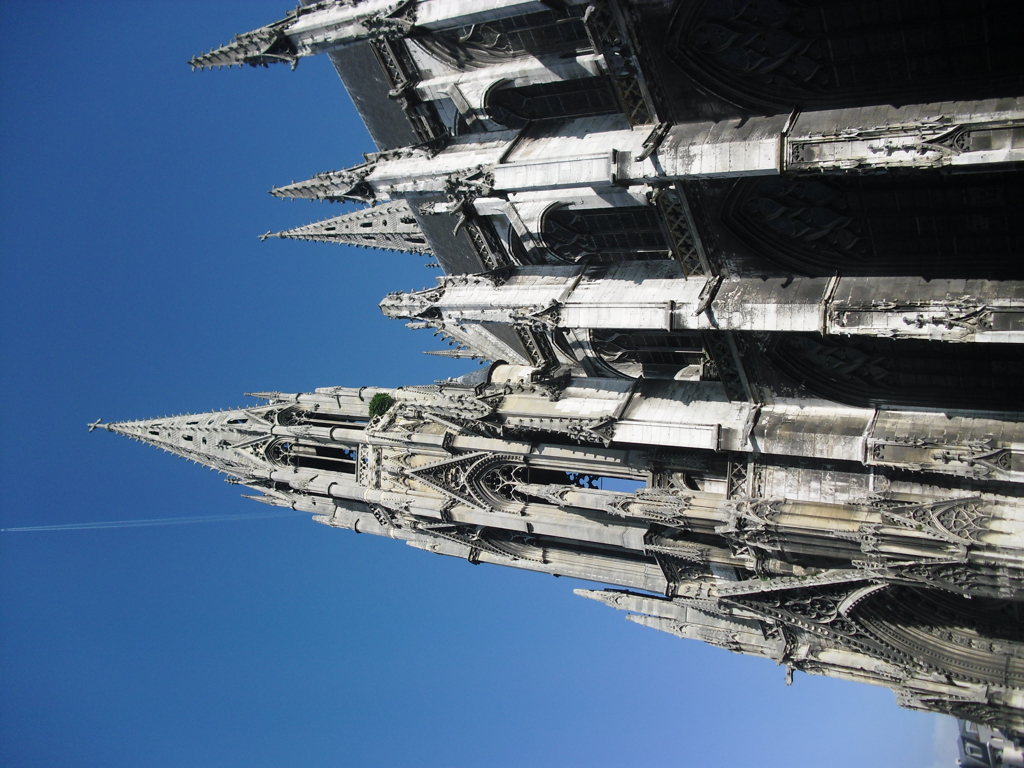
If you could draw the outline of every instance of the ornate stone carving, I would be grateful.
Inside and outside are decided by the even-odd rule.
[[[834,569],[810,576],[788,577],[778,577],[767,579],[754,579],[719,585],[716,593],[721,597],[729,597],[745,595],[751,595],[800,589],[879,582],[882,580],[879,573],[865,570]]]
[[[958,563],[917,563],[894,566],[891,570],[894,580],[903,580],[940,590],[969,596],[976,595],[1014,600],[1020,600],[1024,594],[1024,569],[1012,566],[978,565],[960,562]]]
[[[394,292],[387,295],[379,305],[383,313],[391,319],[400,319],[433,318],[438,317],[436,305],[445,294],[445,283],[439,280],[440,284],[436,287],[415,292]]]
[[[943,539],[967,545],[982,544],[981,536],[989,529],[987,523],[991,520],[992,516],[989,504],[976,497],[969,497],[944,500],[928,504],[888,507],[881,512],[886,521],[905,527],[927,532]]]
[[[666,231],[668,241],[671,245],[673,255],[679,263],[685,277],[706,275],[711,272],[702,254],[688,213],[684,191],[677,185],[657,190],[652,200],[656,206]]]
[[[728,523],[716,527],[716,532],[730,542],[737,554],[757,556],[752,550],[760,550],[771,553],[776,553],[783,538],[776,529],[775,518],[780,512],[779,505],[784,503],[785,499],[743,499],[727,502],[723,505],[729,516]]]
[[[704,565],[708,564],[709,548],[698,544],[670,539],[649,533],[645,538],[644,549],[649,553],[658,553],[667,555],[699,565]]]
[[[609,512],[625,517],[641,519],[658,523],[684,531],[690,527],[686,517],[686,510],[690,506],[691,496],[665,489],[648,489],[639,490],[630,496],[617,497],[609,506]]]
[[[864,630],[863,626],[852,616],[853,609],[860,600],[886,589],[885,585],[867,585],[840,583],[826,586],[798,587],[791,590],[723,597],[723,601],[740,606],[790,627],[819,637],[831,642],[909,669],[920,669],[920,664],[913,656],[886,644]]]
[[[909,586],[894,586],[873,596],[854,608],[854,615],[866,633],[897,653],[913,657],[918,667],[940,671],[951,679],[985,685],[1019,688],[1024,684],[1024,634],[1021,630],[1015,605],[1007,601],[978,597],[970,598]]]
[[[902,438],[886,437],[871,442],[871,458],[881,464],[891,464],[914,469],[926,467],[930,470],[973,477],[1005,477],[1020,473],[1018,455],[1012,448],[994,447],[991,440],[970,440],[959,443],[951,441],[946,444],[930,438]]]
[[[546,305],[540,306],[525,306],[517,307],[511,311],[510,315],[514,322],[534,329],[547,331],[558,326],[562,304],[557,301],[552,301]]]
[[[558,367],[560,361],[547,334],[547,324],[532,319],[518,322],[513,325],[513,329],[529,356],[531,363],[536,367],[544,371],[549,371]]]
[[[384,506],[377,504],[368,504],[369,508],[371,512],[380,525],[386,529],[395,528],[400,528],[401,526],[394,515]]]
[[[519,488],[524,482],[525,464],[517,456],[476,452],[415,469],[404,470],[405,475],[423,482],[457,501],[482,510],[520,511],[526,500]]]
[[[658,122],[658,115],[641,70],[641,66],[634,52],[635,40],[631,39],[630,30],[624,27],[626,20],[621,9],[614,7],[614,0],[604,0],[590,5],[583,19],[594,50],[604,56],[606,68],[612,76],[613,83],[621,106],[631,126],[653,124]]]
[[[286,239],[301,239],[381,249],[430,254],[432,251],[405,200],[397,200],[310,224],[261,237],[274,237]]]
[[[659,551],[651,552],[662,571],[667,583],[665,595],[670,598],[675,597],[681,586],[686,583],[711,578],[711,573],[709,569],[692,561]]]

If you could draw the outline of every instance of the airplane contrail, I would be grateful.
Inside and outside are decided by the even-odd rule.
[[[211,522],[220,522],[304,515],[304,513],[291,510],[276,512],[260,512],[244,514],[183,517],[119,521],[90,522],[32,526],[13,527],[0,529],[1,532],[59,531],[143,527]]]

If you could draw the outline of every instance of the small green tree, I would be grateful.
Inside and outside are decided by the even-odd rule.
[[[372,398],[369,404],[369,415],[371,419],[383,415],[395,402],[394,398],[385,393],[377,393]]]

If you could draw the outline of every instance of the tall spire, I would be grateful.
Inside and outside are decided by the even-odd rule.
[[[397,200],[372,207],[356,211],[263,237],[272,237],[327,242],[388,250],[428,254],[432,252],[406,200]]]
[[[267,465],[261,450],[271,437],[272,422],[264,417],[267,406],[248,409],[240,409],[200,414],[187,414],[163,418],[103,424],[98,421],[89,425],[90,431],[99,428],[137,440],[215,470],[237,477],[245,477],[263,473]]]

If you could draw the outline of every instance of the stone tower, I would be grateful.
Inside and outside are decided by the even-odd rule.
[[[822,3],[635,0],[323,0],[192,60],[193,68],[290,63],[319,52],[329,55],[378,147],[359,165],[272,190],[278,196],[356,203],[361,209],[277,235],[433,254],[446,273],[429,289],[384,297],[383,313],[448,337],[452,355],[491,361],[479,372],[437,384],[389,389],[327,387],[308,394],[263,393],[264,405],[243,410],[99,425],[216,468],[266,502],[306,511],[326,525],[389,536],[438,554],[587,579],[614,587],[578,593],[628,612],[632,621],[805,671],[888,686],[903,706],[949,713],[1021,735],[1024,729],[1024,416],[1019,382],[1024,378],[1024,185],[1024,71],[1013,36],[1024,19],[948,14],[899,15],[899,4],[844,0]],[[607,490],[605,478],[635,481],[635,492]]]

